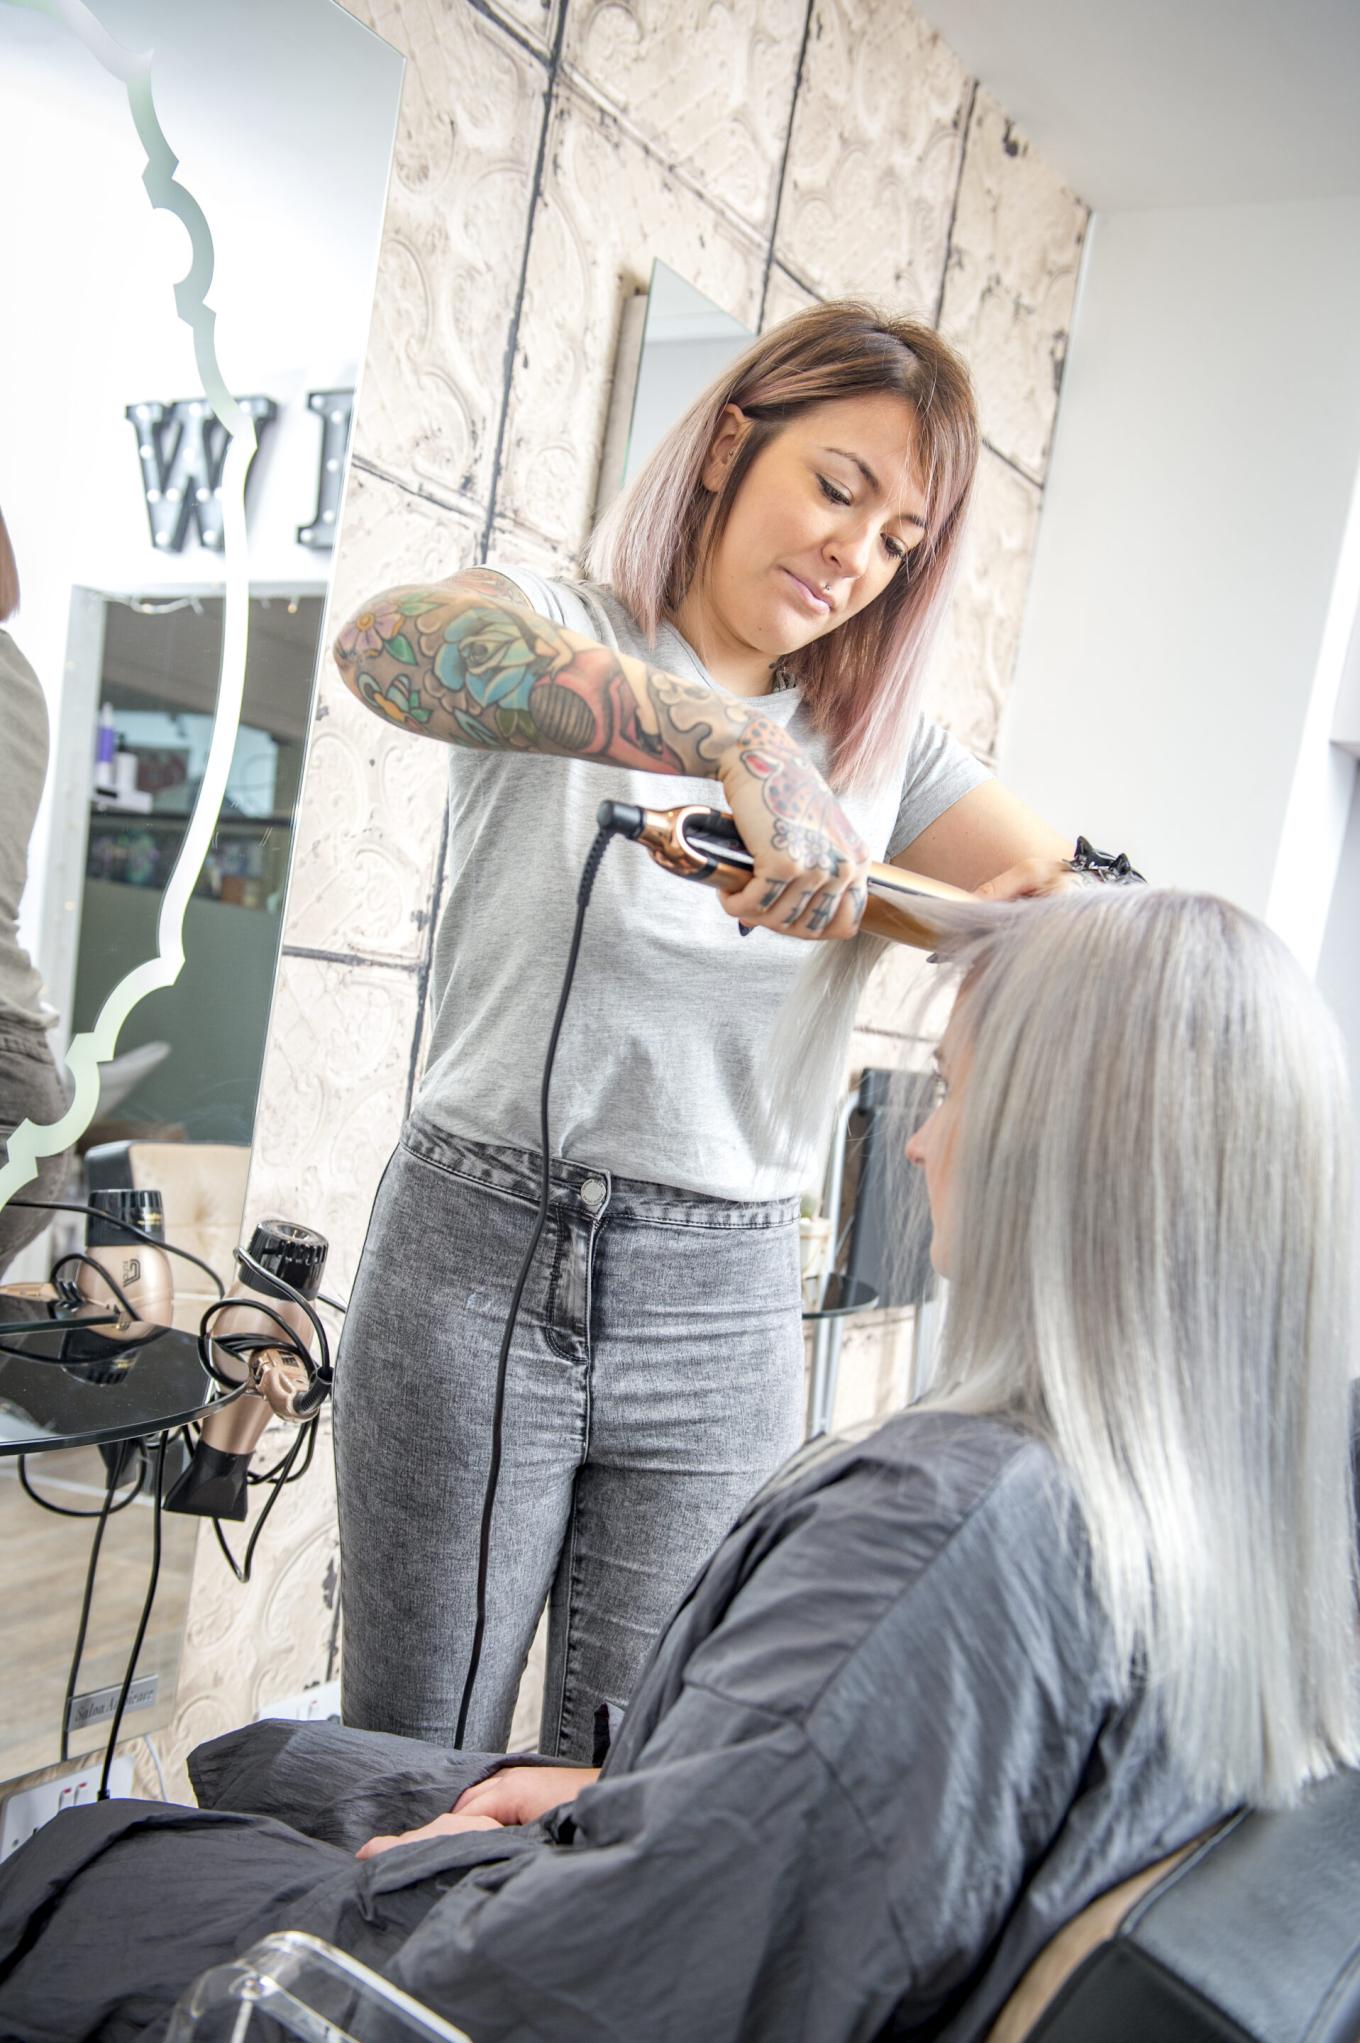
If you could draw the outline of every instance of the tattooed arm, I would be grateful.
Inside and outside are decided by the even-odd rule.
[[[404,729],[472,749],[554,754],[666,775],[719,779],[756,864],[753,881],[738,894],[720,897],[728,913],[801,937],[852,935],[863,909],[865,849],[822,777],[781,726],[750,702],[605,648],[530,611],[513,582],[488,570],[472,568],[438,584],[393,588],[367,605],[341,631],[333,650],[343,680],[368,707]]]

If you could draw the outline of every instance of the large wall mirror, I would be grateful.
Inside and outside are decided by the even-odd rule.
[[[0,678],[0,1047],[48,1042],[73,1114],[37,1177],[15,1163],[29,1134],[10,1135],[19,1078],[0,1097],[0,1278],[38,1283],[83,1223],[62,1215],[18,1243],[9,1195],[82,1201],[94,1180],[90,1154],[129,1141],[211,1160],[195,1189],[217,1232],[210,1254],[228,1274],[241,1211],[358,370],[365,351],[402,75],[401,57],[330,0],[0,0],[0,174],[6,193],[6,316],[0,334],[0,500],[21,588]],[[79,1598],[90,1528],[34,1512],[4,1444],[27,1420],[0,1397],[0,1540],[26,1560],[1,1604],[0,1778],[56,1759],[71,1610]],[[142,1668],[164,1676],[178,1652],[196,1524],[168,1518],[161,1590]],[[74,1507],[103,1495],[101,1453],[90,1447],[35,1456],[31,1480]],[[92,1626],[80,1683],[95,1692],[120,1669],[128,1628],[114,1610],[106,1639]],[[128,1718],[128,1733],[156,1728],[173,1706],[173,1679],[162,1680],[158,1706]],[[110,1542],[145,1540],[139,1507],[111,1523]],[[182,941],[179,971],[154,964]],[[19,654],[42,702],[17,679]]]

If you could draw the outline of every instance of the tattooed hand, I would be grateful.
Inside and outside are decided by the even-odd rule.
[[[746,888],[723,897],[723,907],[747,926],[760,925],[802,938],[843,938],[855,934],[865,905],[867,849],[817,769],[779,724],[753,711],[724,753],[718,770],[737,825],[755,860],[755,875]]]

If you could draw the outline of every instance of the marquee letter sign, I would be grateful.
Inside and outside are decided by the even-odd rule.
[[[182,552],[192,526],[196,527],[201,544],[219,551],[223,543],[220,488],[229,436],[204,399],[162,404],[151,400],[127,406],[125,414],[137,432],[140,463],[153,544],[158,550]],[[263,396],[247,396],[236,401],[256,423],[257,440],[276,413],[275,401]]]
[[[311,522],[298,528],[296,536],[301,545],[321,549],[333,548],[335,528],[339,508],[341,473],[350,430],[354,394],[352,390],[315,391],[309,394],[308,407],[324,421],[316,513]]]
[[[203,400],[186,400],[167,405],[149,400],[127,406],[125,414],[137,432],[143,484],[153,544],[161,551],[182,552],[193,527],[203,545],[220,551],[223,541],[219,491],[229,436]],[[310,392],[307,407],[323,421],[316,510],[311,521],[295,530],[298,544],[317,550],[332,549],[339,512],[341,476],[352,420],[353,390],[345,389]],[[273,399],[253,395],[236,400],[257,425],[257,448],[264,429],[278,414]]]

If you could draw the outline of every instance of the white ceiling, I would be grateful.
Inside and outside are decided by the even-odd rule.
[[[1098,210],[1318,199],[1360,195],[1360,0],[919,0],[919,10],[1077,194]]]

